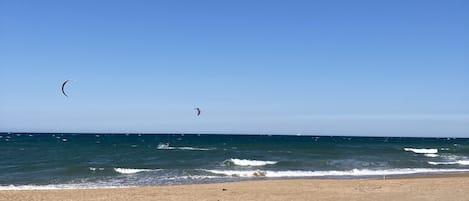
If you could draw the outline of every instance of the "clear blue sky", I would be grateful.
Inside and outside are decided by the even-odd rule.
[[[469,1],[462,0],[434,1],[425,0],[365,1],[106,1],[43,1],[0,0],[0,131],[57,132],[164,132],[282,134],[408,136],[469,136]],[[60,86],[65,79],[75,80],[66,87],[70,98],[61,95]],[[202,108],[202,115],[196,118],[194,107]]]

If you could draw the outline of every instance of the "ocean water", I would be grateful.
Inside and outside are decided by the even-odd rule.
[[[139,134],[68,134],[2,133],[0,137],[0,190],[23,189],[105,188],[136,186],[204,183],[281,178],[375,178],[412,175],[417,174],[442,174],[460,172],[469,172],[469,138],[421,138],[373,137],[307,136],[246,135]]]

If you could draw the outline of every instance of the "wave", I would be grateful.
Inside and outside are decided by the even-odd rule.
[[[157,146],[157,149],[164,150],[185,150],[202,151],[206,151],[211,150],[213,149],[205,148],[189,147],[173,147],[168,144],[170,143],[162,143]]]
[[[124,188],[135,187],[133,186],[113,186],[111,185],[107,186],[103,185],[87,184],[51,184],[47,185],[9,185],[1,186],[0,184],[0,191],[5,190],[55,190],[76,189],[103,189],[120,188]]]
[[[440,155],[436,154],[423,154],[427,157],[432,157],[433,158],[434,157],[438,157]]]
[[[76,183],[56,184],[34,185],[0,185],[0,191],[5,190],[56,190],[77,189],[105,189],[126,188],[130,188],[135,187],[142,186],[142,183],[122,182],[119,180],[112,180],[110,181],[87,182],[81,183]],[[177,184],[181,180],[202,180],[222,178],[221,176],[207,175],[188,175],[184,176],[178,176],[168,177],[163,180],[170,181],[177,182],[173,183],[169,182],[165,184]],[[158,183],[155,185],[159,185],[162,183]],[[185,182],[180,183],[184,184]]]
[[[372,176],[395,175],[406,175],[410,174],[433,173],[440,173],[463,172],[469,172],[469,169],[440,169],[418,168],[405,168],[401,169],[393,169],[379,170],[361,169],[357,169],[341,171],[271,171],[255,170],[251,171],[247,170],[245,171],[223,170],[203,170],[213,174],[228,176],[233,177],[271,177],[275,178],[282,177],[314,177],[337,176]]]
[[[114,172],[115,171],[122,174],[132,174],[141,172],[156,171],[161,170],[159,169],[142,169],[126,168],[114,168]]]
[[[225,164],[241,166],[259,166],[272,165],[277,163],[277,161],[266,161],[256,160],[240,159],[236,159],[230,158],[232,159],[225,160],[223,163]]]
[[[435,162],[429,161],[428,163],[432,165],[456,165],[454,164],[463,165],[469,165],[469,160],[457,160],[459,161],[445,162]]]
[[[429,149],[413,148],[404,148],[404,151],[409,151],[419,154],[434,154],[438,153],[438,149]]]
[[[100,168],[90,167],[89,168],[90,171],[94,171],[99,170],[100,171],[104,170],[104,168]]]
[[[178,176],[165,178],[168,180],[177,180],[181,179],[186,180],[200,180],[211,179],[222,178],[219,176],[215,176],[211,175],[213,176],[207,175],[189,175],[185,176]]]
[[[175,149],[184,150],[189,150],[202,151],[206,151],[211,150],[213,149],[205,148],[189,147],[174,147]]]

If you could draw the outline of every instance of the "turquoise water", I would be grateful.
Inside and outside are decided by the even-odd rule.
[[[280,178],[361,178],[418,174],[433,174],[469,171],[469,138],[406,138],[314,136],[220,135],[139,134],[66,134],[2,133],[0,137],[0,189],[73,188],[92,188],[197,183],[207,183],[246,180]]]

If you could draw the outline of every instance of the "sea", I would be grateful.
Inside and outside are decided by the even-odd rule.
[[[419,175],[451,174],[469,171],[469,138],[429,138],[383,137],[315,136],[198,134],[111,134],[89,133],[85,134],[59,133],[0,133],[0,190],[118,188],[140,186],[211,183],[253,180],[309,178],[320,179],[349,179],[364,178],[381,179]]]

